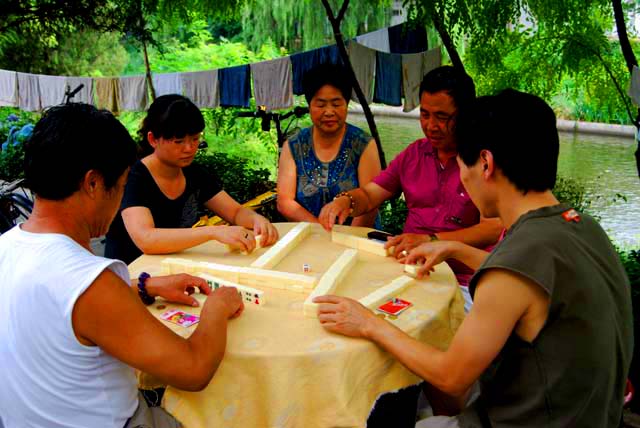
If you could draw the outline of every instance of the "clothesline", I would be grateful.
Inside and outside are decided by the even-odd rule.
[[[322,63],[342,63],[336,44],[280,58],[256,63],[205,71],[168,73],[151,73],[156,96],[174,93],[183,94],[191,99],[201,108],[232,107],[249,107],[251,95],[251,80],[256,104],[266,106],[269,111],[293,107],[294,96],[303,94],[302,79],[305,72]],[[403,31],[400,25],[359,36],[348,42],[348,53],[359,83],[368,101],[397,106],[404,105],[404,111],[411,111],[419,104],[418,93],[419,85],[423,75],[441,64],[441,55],[439,47],[426,52],[426,32],[423,38],[420,32]],[[74,101],[89,103],[114,111],[143,111],[149,106],[149,95],[145,75],[94,78],[38,75],[0,69],[0,106],[18,107],[28,111],[37,111],[62,103],[67,86],[73,89],[83,83],[84,87],[74,96]],[[383,50],[392,50],[406,53],[391,53]],[[417,49],[423,50],[417,53],[407,53]]]

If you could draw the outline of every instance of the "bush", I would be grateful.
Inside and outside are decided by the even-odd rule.
[[[199,152],[194,162],[206,169],[215,173],[221,180],[225,190],[232,197],[241,204],[275,188],[275,183],[269,180],[270,172],[266,169],[254,169],[247,165],[246,161],[242,158],[230,156],[223,153],[217,153]],[[261,213],[272,221],[283,221],[277,212],[274,204],[270,204],[262,209]]]

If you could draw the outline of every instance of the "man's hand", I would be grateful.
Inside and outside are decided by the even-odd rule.
[[[212,228],[212,238],[221,242],[227,244],[234,249],[236,249],[250,253],[255,249],[256,244],[254,234],[253,232],[240,226],[208,226]]]
[[[171,302],[183,304],[196,307],[198,306],[198,301],[190,295],[195,292],[195,286],[199,289],[201,294],[209,295],[211,291],[205,280],[198,277],[183,273],[174,275],[151,277],[146,280],[146,288],[148,293],[152,296],[159,296]]]
[[[203,306],[202,315],[206,312],[223,313],[227,319],[237,318],[243,312],[244,306],[243,302],[236,288],[232,287],[220,287],[211,293]]]
[[[350,198],[346,196],[342,196],[327,204],[322,208],[318,218],[319,222],[325,230],[330,231],[338,218],[337,224],[343,224],[350,214],[351,202]]]
[[[399,235],[395,236],[388,239],[384,249],[388,249],[395,246],[394,252],[394,256],[398,259],[405,257],[409,251],[418,246],[426,242],[430,241],[429,235],[410,233],[406,233]],[[404,254],[403,251],[407,251]]]
[[[331,295],[315,297],[312,302],[319,304],[318,309],[318,318],[323,327],[329,331],[347,336],[368,338],[376,323],[381,321],[368,309],[353,299]]]
[[[417,277],[420,279],[427,275],[427,276],[434,270],[434,266],[452,257],[456,248],[460,244],[456,241],[434,241],[425,243],[411,250],[408,255],[400,260],[406,264],[412,264],[423,263],[423,267],[417,271]]]
[[[273,225],[269,220],[264,217],[260,215],[256,215],[253,221],[253,230],[254,234],[262,236],[261,246],[264,247],[269,246],[273,244],[277,241],[279,237],[277,229]]]

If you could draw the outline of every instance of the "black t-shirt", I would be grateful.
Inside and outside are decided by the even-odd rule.
[[[198,208],[208,201],[222,190],[221,182],[217,176],[196,165],[191,165],[182,169],[187,183],[182,195],[173,200],[164,195],[156,183],[148,169],[142,162],[138,161],[131,168],[120,209],[107,234],[105,253],[106,257],[121,260],[128,264],[134,260],[142,254],[141,250],[134,244],[124,226],[121,211],[127,208],[139,206],[148,208],[151,212],[156,228],[189,228],[198,221]]]

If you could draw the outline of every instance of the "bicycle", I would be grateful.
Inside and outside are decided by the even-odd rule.
[[[309,113],[309,108],[298,106],[291,110],[285,113],[268,112],[265,106],[258,106],[258,109],[254,112],[238,112],[235,117],[258,118],[262,120],[261,125],[263,131],[269,132],[271,128],[271,121],[276,125],[278,150],[280,151],[284,143],[298,128],[297,127],[290,131],[289,129],[294,121]],[[294,116],[289,122],[283,132],[281,122],[293,116]]]
[[[22,185],[24,181],[22,178],[9,183],[5,182],[0,185],[0,234],[4,233],[12,228],[28,219],[33,209],[33,201],[30,192]]]

